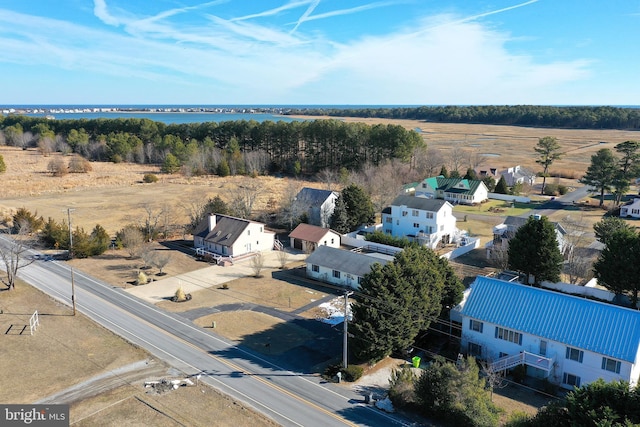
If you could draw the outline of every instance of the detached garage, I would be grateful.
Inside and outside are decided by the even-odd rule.
[[[303,223],[300,223],[290,234],[290,244],[292,248],[309,253],[313,252],[318,246],[327,246],[335,248],[340,248],[340,234],[330,229]]]

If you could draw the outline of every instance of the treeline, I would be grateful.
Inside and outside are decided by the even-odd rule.
[[[423,145],[421,136],[398,125],[368,125],[360,123],[347,123],[337,120],[259,122],[251,120],[178,124],[168,124],[138,118],[57,120],[15,115],[0,117],[0,128],[8,145],[23,146],[37,146],[44,151],[73,152],[91,160],[120,162],[125,161],[141,163],[163,164],[171,153],[171,170],[177,165],[190,174],[217,173],[224,160],[232,173],[257,173],[270,172],[315,173],[327,167],[334,170],[344,167],[350,170],[356,170],[366,163],[378,164],[386,159],[408,160],[415,147]]]
[[[294,115],[325,115],[337,117],[352,117],[402,119],[424,120],[432,122],[451,123],[465,123],[563,128],[606,129],[640,129],[640,109],[603,106],[597,107],[580,106],[565,107],[523,105],[508,106],[443,106],[407,108],[370,108],[348,109],[297,109],[287,113]]]

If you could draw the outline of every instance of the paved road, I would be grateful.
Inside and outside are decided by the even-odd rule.
[[[316,376],[302,374],[279,367],[251,352],[237,347],[232,343],[204,329],[196,327],[190,322],[176,314],[165,312],[116,288],[76,271],[74,275],[78,311],[86,315],[126,339],[144,348],[159,359],[189,375],[202,374],[201,380],[263,413],[285,426],[340,426],[347,425],[380,426],[411,425],[411,423],[394,415],[389,415],[362,403],[363,397],[348,389],[324,382]],[[37,261],[21,270],[21,278],[55,298],[70,305],[71,273],[67,265],[56,261]]]

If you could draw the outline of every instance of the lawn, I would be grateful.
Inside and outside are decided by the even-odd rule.
[[[473,214],[477,214],[497,216],[519,216],[524,214],[533,209],[537,209],[542,203],[542,201],[533,201],[529,203],[511,202],[499,200],[488,200],[488,201],[474,206],[466,205],[457,205],[453,208],[455,213]]]

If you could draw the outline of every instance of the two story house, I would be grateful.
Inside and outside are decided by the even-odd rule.
[[[496,371],[510,369],[519,365],[525,365],[529,376],[544,378],[569,390],[602,378],[606,381],[625,380],[633,386],[637,384],[640,373],[640,311],[561,293],[492,278],[479,276],[472,284],[465,300],[456,310],[460,310],[462,326],[461,351],[491,362]]]
[[[273,249],[275,241],[275,233],[265,229],[265,224],[244,219],[218,214],[211,214],[202,220],[194,232],[194,248],[204,254],[233,258],[251,253]]]
[[[502,171],[500,175],[505,178],[506,184],[511,187],[517,184],[521,184],[534,185],[536,178],[536,173],[518,165],[516,166],[510,167]]]
[[[507,216],[503,222],[493,227],[493,241],[486,243],[487,253],[487,258],[491,258],[493,249],[503,247],[507,244],[510,239],[515,235],[519,228],[523,226],[527,222],[528,218],[524,217]],[[556,239],[560,252],[564,254],[565,246],[565,240],[566,230],[558,222],[552,222],[555,228]]]
[[[438,199],[443,199],[453,204],[466,204],[471,205],[483,202],[488,199],[488,190],[485,184],[479,180],[475,180],[456,178],[445,178],[441,176],[425,178],[415,189],[415,196]]]
[[[334,191],[303,187],[296,196],[292,209],[300,215],[307,214],[308,223],[325,228],[329,227],[329,222],[335,208],[335,202],[340,193]]]
[[[385,208],[382,212],[382,226],[385,233],[398,237],[406,237],[430,248],[435,249],[439,243],[450,243],[457,232],[456,225],[456,219],[452,212],[453,206],[445,200],[401,195],[395,198],[389,207]]]

